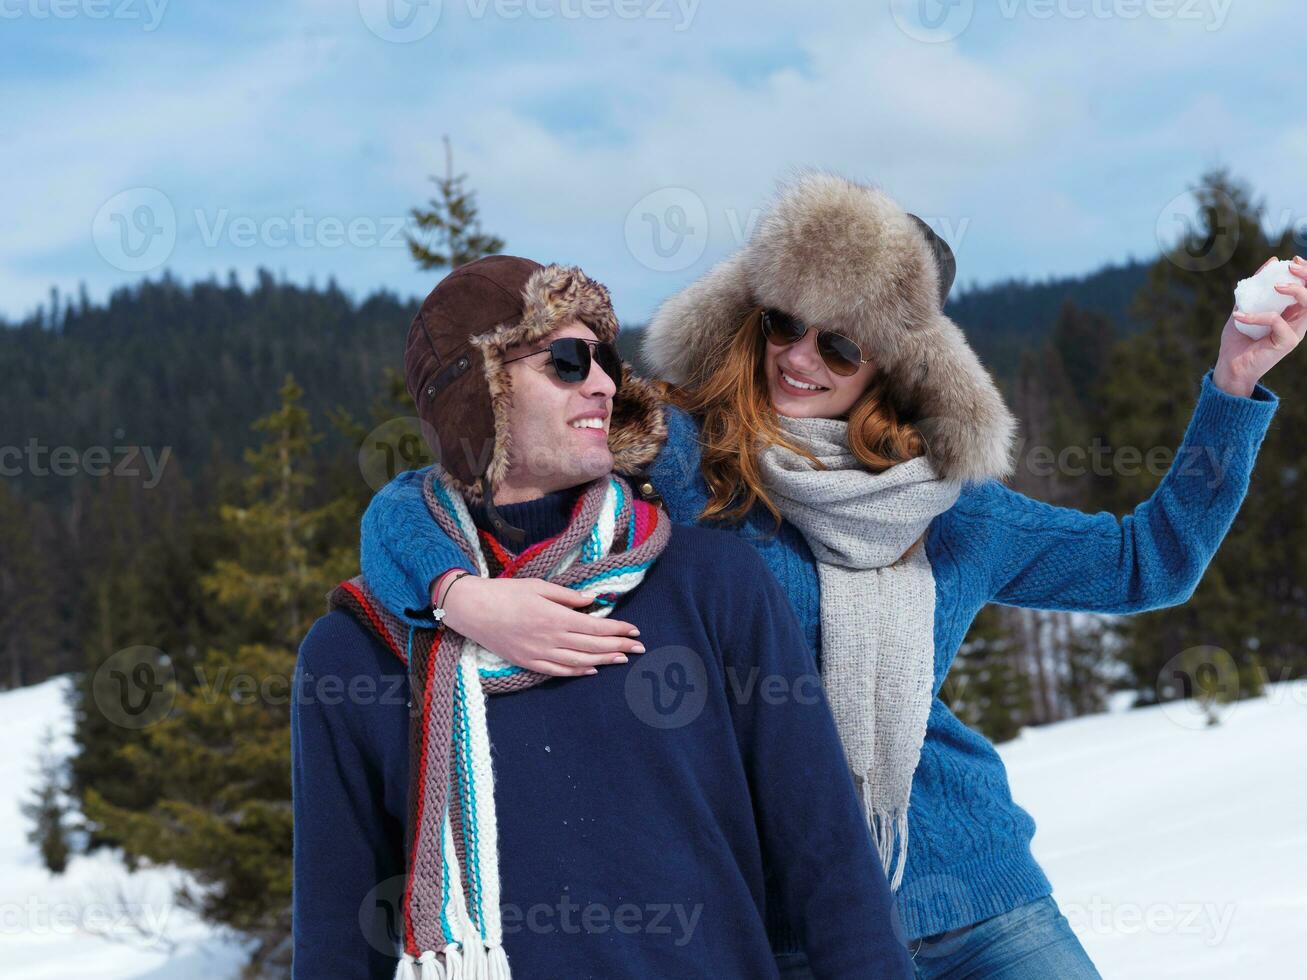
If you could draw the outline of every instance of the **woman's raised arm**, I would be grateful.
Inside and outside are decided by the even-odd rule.
[[[1153,495],[1120,520],[1109,513],[1088,514],[1035,501],[992,481],[967,489],[936,530],[968,564],[978,566],[988,596],[998,603],[1049,609],[1129,613],[1182,603],[1190,597],[1233,521],[1246,494],[1256,456],[1279,400],[1259,382],[1263,375],[1298,346],[1307,329],[1307,263],[1296,257],[1292,265],[1295,283],[1276,287],[1297,301],[1280,314],[1232,314],[1224,328],[1218,363],[1202,379],[1200,397],[1177,455]],[[1254,341],[1236,329],[1235,320],[1269,326],[1267,336]]]
[[[1279,399],[1260,385],[1251,398],[1235,398],[1216,389],[1208,375],[1185,437],[1172,464],[1154,493],[1123,518],[1104,511],[1092,514],[1039,502],[991,480],[966,490],[946,516],[939,531],[948,537],[951,549],[982,578],[983,594],[993,602],[1031,608],[1127,614],[1180,604],[1191,596],[1245,498],[1255,456]]]

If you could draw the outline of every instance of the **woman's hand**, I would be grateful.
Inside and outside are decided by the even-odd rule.
[[[575,611],[591,604],[594,596],[536,578],[483,578],[469,574],[450,586],[447,580],[452,573],[446,573],[433,587],[433,597],[444,594],[445,625],[509,662],[532,671],[555,676],[575,676],[597,673],[597,666],[627,662],[626,653],[643,653],[645,649],[635,638],[639,631],[630,623]]]
[[[1218,361],[1213,373],[1213,382],[1228,394],[1246,397],[1251,395],[1255,386],[1272,367],[1298,346],[1307,330],[1307,261],[1296,255],[1289,268],[1298,281],[1275,285],[1276,290],[1294,299],[1295,303],[1279,314],[1267,313],[1245,314],[1235,310],[1223,330]],[[1256,342],[1235,328],[1235,319],[1243,323],[1269,326],[1272,331]]]

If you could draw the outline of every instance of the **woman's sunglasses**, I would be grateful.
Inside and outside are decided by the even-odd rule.
[[[613,381],[618,392],[622,385],[622,363],[615,345],[610,342],[569,337],[557,339],[544,348],[506,360],[502,363],[508,363],[548,351],[557,377],[565,383],[573,384],[582,382],[589,376],[593,359]]]
[[[827,330],[817,330],[816,346],[826,366],[834,373],[841,376],[852,376],[862,364],[867,363],[858,344],[841,334]],[[791,345],[804,338],[809,328],[798,318],[774,309],[763,309],[760,320],[762,331],[768,342],[778,347]]]

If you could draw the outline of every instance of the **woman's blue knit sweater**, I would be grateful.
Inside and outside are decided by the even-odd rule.
[[[1214,385],[1210,371],[1203,377],[1197,405],[1174,461],[1152,496],[1122,519],[1105,512],[1088,514],[1035,501],[991,480],[967,485],[955,505],[932,521],[925,541],[936,583],[934,696],[909,808],[909,854],[896,905],[908,939],[932,935],[992,917],[1051,893],[1051,885],[1030,852],[1035,821],[1013,801],[1002,761],[990,742],[957,719],[938,694],[971,622],[985,604],[1123,614],[1182,604],[1191,596],[1244,499],[1259,448],[1278,405],[1278,397],[1260,384],[1248,399],[1227,394]],[[427,513],[420,494],[421,470],[401,474],[376,495],[363,518],[361,568],[375,592],[393,611],[429,607],[431,580],[465,562]],[[772,516],[759,505],[736,530],[757,548],[792,602],[820,667],[819,591],[816,562],[799,530],[785,523],[775,535]],[[687,413],[668,408],[668,439],[649,473],[675,522],[694,523],[709,498],[699,468],[698,427]],[[778,951],[796,948],[780,914],[769,915],[773,946]],[[405,617],[419,626],[430,621]]]

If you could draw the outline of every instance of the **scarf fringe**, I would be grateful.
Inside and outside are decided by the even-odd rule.
[[[458,945],[454,943],[450,943],[444,948],[446,980],[464,980],[465,974],[463,958]]]
[[[488,953],[488,980],[512,980],[507,955],[502,945],[489,948]]]
[[[416,957],[403,952],[397,964],[394,980],[513,980],[506,952],[502,946],[486,947],[474,941],[464,949],[460,943],[449,943],[439,953],[429,950]],[[438,957],[443,956],[443,964]]]
[[[891,890],[896,892],[902,884],[907,859],[908,839],[908,823],[906,810],[893,813],[874,803],[870,780],[864,780],[862,787],[862,800],[866,819]]]
[[[462,957],[463,977],[467,980],[488,980],[488,969],[486,951],[479,937],[473,933],[471,939],[462,944]]]
[[[428,950],[423,952],[420,956],[414,957],[406,952],[401,955],[394,976],[394,980],[448,980],[445,969],[437,959],[435,951]]]
[[[447,980],[446,971],[438,961],[435,952],[429,950],[422,953],[418,961],[420,965],[419,980]]]

